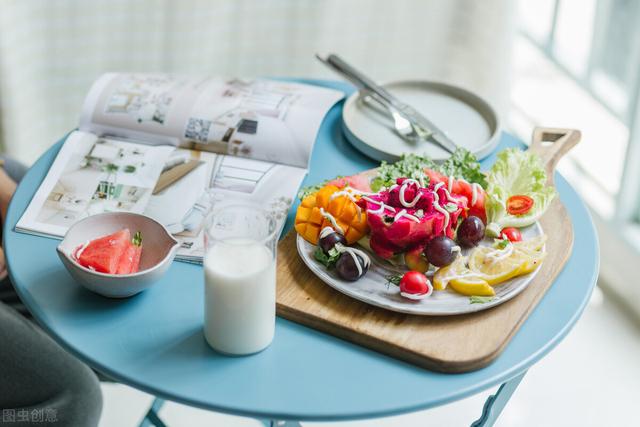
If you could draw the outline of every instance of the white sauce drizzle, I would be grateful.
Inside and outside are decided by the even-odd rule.
[[[375,200],[365,196],[362,198],[369,202],[380,205],[379,206],[379,208],[375,210],[369,210],[371,213],[376,214],[382,214],[384,211],[384,209],[388,209],[395,213],[396,211],[394,207],[387,205],[381,201]]]
[[[362,259],[365,267],[369,267],[370,263],[370,259],[368,255],[364,251],[354,248],[345,246],[341,244],[336,244],[335,247],[339,253],[348,253],[353,259],[356,266],[358,270],[358,276],[361,276],[363,273],[361,263],[357,260],[359,255]]]
[[[374,214],[383,214],[384,212],[385,207],[384,203],[381,203],[378,209],[369,211]]]
[[[446,189],[445,187],[444,192],[445,190],[445,195],[448,201],[458,204],[456,199],[452,197],[450,193],[451,189]],[[445,185],[444,182],[440,182],[436,184],[435,185],[433,191],[436,192]]]
[[[402,209],[400,212],[395,215],[394,220],[395,221],[402,217],[405,217],[412,220],[416,222],[420,222],[420,219],[413,215],[407,213],[405,209]]]
[[[448,179],[448,185],[447,189],[449,193],[452,191],[453,184],[454,180],[454,178],[451,174]]]
[[[348,197],[351,201],[355,202],[357,201],[354,196],[350,191],[345,190],[341,190],[334,193],[330,195],[329,201],[331,201],[338,197],[343,196],[344,196]]]
[[[429,289],[426,293],[420,294],[413,294],[404,292],[400,292],[400,295],[405,298],[407,298],[413,300],[420,300],[424,299],[432,294],[433,290],[430,286]]]
[[[440,206],[439,201],[439,197],[438,195],[435,191],[433,192],[434,196],[434,200],[433,205],[434,209],[443,214],[445,218],[444,226],[445,232],[446,230],[450,220],[450,215],[448,211]],[[439,183],[442,184],[444,183]]]
[[[320,211],[321,215],[325,218],[330,221],[336,231],[343,235],[344,235],[344,231],[337,223],[335,218],[331,214],[327,212],[321,206]]]
[[[411,178],[406,178],[403,182],[403,184],[414,183],[417,185],[420,185],[419,181],[416,180]]]
[[[458,200],[454,198],[453,197],[445,188],[445,194],[449,202],[452,202],[457,205]]]
[[[471,204],[472,206],[476,204],[477,199],[478,191],[479,184],[475,183],[473,183],[471,184],[472,188],[472,197]]]
[[[482,276],[475,272],[468,270],[462,273],[458,273],[454,270],[456,269],[452,269],[446,273],[449,273],[440,278],[446,287],[451,280],[469,278],[476,278],[480,279]],[[457,263],[466,264],[468,258],[459,256],[453,263]]]
[[[513,246],[512,244],[508,244],[506,248],[492,251],[485,255],[485,258],[489,259],[492,264],[496,262],[509,257],[513,252]]]
[[[477,200],[478,192],[481,187],[478,183],[470,183],[461,177],[459,180],[467,184],[467,185],[471,185],[472,189],[472,196],[471,205],[475,205],[475,204]]]
[[[421,194],[419,190],[412,202],[407,202],[405,198],[405,193],[406,189],[410,183],[407,181],[411,181],[410,180],[406,180],[401,187],[399,193],[399,200],[402,205],[406,207],[411,208],[415,206],[421,197]]]
[[[352,191],[354,190],[349,187],[345,187],[345,189],[334,193],[330,196],[329,201],[331,201],[340,196],[345,196],[349,198],[353,202],[355,207],[357,211],[358,218],[358,222],[362,222],[362,210],[358,204],[357,205],[357,200],[354,196]]]
[[[321,239],[325,237],[334,232],[334,230],[332,227],[328,227],[328,226],[322,229],[319,235],[320,240]]]

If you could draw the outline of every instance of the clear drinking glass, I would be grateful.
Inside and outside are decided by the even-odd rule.
[[[205,279],[205,308],[204,335],[210,346],[219,352],[236,355],[251,354],[262,350],[270,344],[274,336],[275,324],[275,289],[276,273],[275,266],[277,237],[276,222],[272,214],[258,206],[250,203],[235,203],[219,206],[208,217],[205,230],[205,254],[203,263]]]

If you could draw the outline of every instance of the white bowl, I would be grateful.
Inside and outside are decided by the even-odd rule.
[[[94,215],[83,219],[73,225],[67,232],[63,240],[57,247],[58,255],[71,275],[76,281],[89,290],[107,297],[116,298],[125,298],[136,294],[148,288],[164,274],[170,266],[174,258],[179,245],[163,225],[151,218],[139,214],[120,212],[113,212]],[[128,228],[132,234],[138,231],[142,232],[143,246],[140,263],[140,271],[130,274],[109,274],[97,272],[82,266],[73,259],[72,254],[77,247],[91,240],[119,231],[124,228]]]

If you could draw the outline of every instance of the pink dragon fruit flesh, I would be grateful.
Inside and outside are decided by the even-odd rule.
[[[451,196],[441,183],[435,191],[435,184],[424,188],[415,180],[399,178],[396,184],[388,189],[384,189],[373,195],[361,198],[359,202],[362,208],[366,210],[368,223],[370,227],[370,245],[373,251],[382,258],[388,259],[399,253],[410,251],[422,250],[428,241],[434,237],[444,235],[453,238],[458,218],[467,206],[467,198]]]

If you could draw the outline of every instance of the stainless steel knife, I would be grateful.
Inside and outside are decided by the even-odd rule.
[[[371,92],[376,95],[376,100],[383,105],[390,105],[394,110],[398,112],[412,124],[422,139],[432,141],[451,153],[455,151],[458,145],[453,141],[441,130],[432,122],[409,105],[399,100],[385,89],[377,84],[371,79],[359,71],[335,54],[329,54],[325,59],[316,53],[316,57],[322,62],[346,78],[359,88]]]

